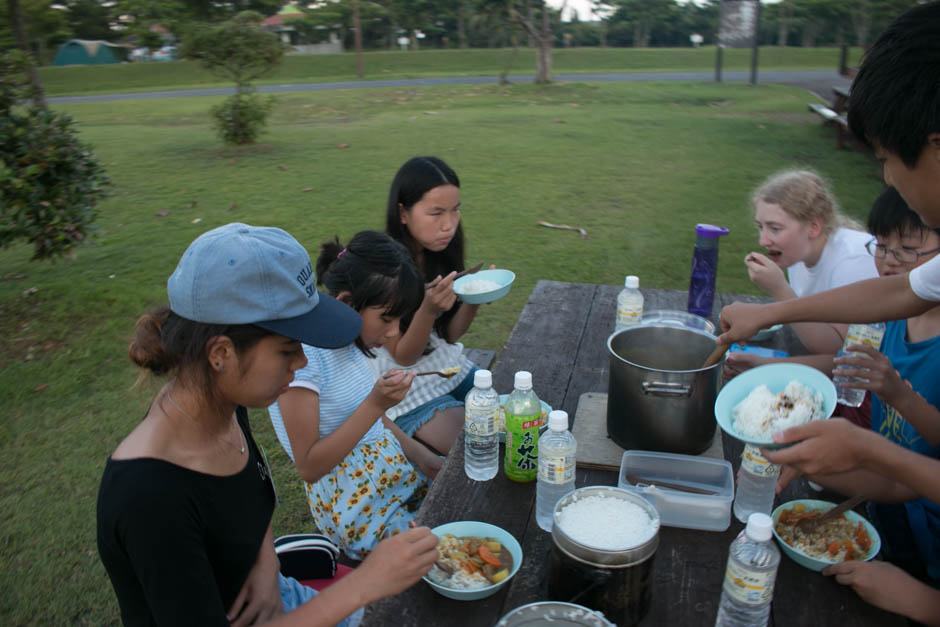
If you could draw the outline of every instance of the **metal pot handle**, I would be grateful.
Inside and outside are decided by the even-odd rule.
[[[692,386],[680,383],[660,382],[652,381],[642,381],[642,386],[644,394],[651,395],[673,397],[691,397],[692,393]]]

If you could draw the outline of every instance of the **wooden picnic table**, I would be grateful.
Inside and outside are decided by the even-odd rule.
[[[500,526],[519,539],[524,555],[522,567],[509,584],[487,599],[464,603],[443,597],[421,582],[395,597],[368,606],[363,625],[370,627],[451,625],[455,626],[492,627],[500,617],[519,606],[549,599],[547,589],[548,558],[552,543],[550,534],[540,529],[535,520],[535,483],[520,484],[507,480],[501,471],[492,481],[479,482],[468,479],[464,473],[463,438],[459,437],[416,517],[417,522],[431,527],[457,520],[481,520]],[[527,370],[533,373],[534,390],[553,408],[566,410],[573,421],[581,394],[607,391],[608,367],[606,340],[612,330],[618,286],[540,281],[533,290],[504,348],[493,368],[495,389],[510,392],[516,370]],[[723,533],[662,527],[654,564],[651,609],[640,625],[713,625],[717,612],[729,544],[744,526],[732,516],[731,526]],[[783,555],[779,568],[772,607],[771,625],[790,627],[797,625],[904,625],[902,617],[870,607],[849,588],[800,566]],[[644,288],[645,310],[663,309],[686,310],[687,292]],[[617,485],[617,472],[577,468],[576,485]],[[788,327],[762,345],[798,353],[804,351]],[[724,455],[737,471],[743,444],[722,432]],[[818,497],[801,478],[789,486],[778,503],[795,498]],[[716,300],[714,319],[722,307],[736,300],[761,301],[758,297],[721,294]]]

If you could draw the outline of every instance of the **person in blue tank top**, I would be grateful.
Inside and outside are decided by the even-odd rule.
[[[859,369],[868,368],[862,375],[869,381],[855,386],[872,392],[871,429],[903,447],[929,457],[940,458],[940,390],[934,379],[940,367],[940,307],[936,307],[923,314],[905,319],[888,322],[880,351],[866,349],[867,358],[847,358],[836,360]],[[916,577],[936,585],[940,582],[940,505],[924,497],[898,504],[870,503],[869,515],[881,534],[883,556]],[[893,188],[888,188],[876,199],[868,219],[868,229],[876,237],[867,245],[881,276],[907,273],[940,253],[940,229],[927,228]]]

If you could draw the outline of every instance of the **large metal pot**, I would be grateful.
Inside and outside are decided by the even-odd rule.
[[[715,347],[715,337],[705,331],[671,326],[639,325],[616,332],[608,337],[609,367],[607,429],[611,439],[623,448],[687,454],[698,454],[709,448],[715,432],[714,406],[717,394],[722,361],[707,368],[700,368]]]

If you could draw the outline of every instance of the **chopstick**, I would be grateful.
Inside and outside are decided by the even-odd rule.
[[[717,491],[710,490],[657,480],[653,480],[627,473],[623,475],[631,484],[636,485],[640,483],[647,484],[652,486],[666,488],[679,491],[707,495],[718,495]]]
[[[460,278],[466,275],[475,273],[481,269],[483,265],[482,262],[477,265],[471,268],[462,271],[457,273],[454,277],[455,281]],[[437,278],[425,284],[425,290],[435,286],[439,283],[440,279]]]

